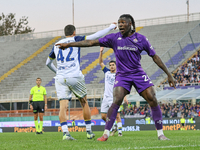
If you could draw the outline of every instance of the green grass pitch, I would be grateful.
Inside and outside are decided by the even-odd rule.
[[[128,132],[123,132],[123,137],[118,137],[117,134],[113,137],[111,137],[105,142],[100,142],[95,139],[101,136],[103,132],[94,132],[96,136],[95,138],[90,140],[86,138],[86,132],[79,133],[81,132],[72,132],[71,135],[78,140],[74,141],[70,141],[62,140],[62,133],[56,132],[46,132],[42,135],[35,135],[35,133],[0,133],[0,150],[59,150],[65,150],[63,149],[72,150],[119,150],[140,149],[144,149],[153,150],[158,149],[156,150],[162,149],[185,150],[192,149],[190,150],[196,149],[196,150],[200,149],[200,130],[194,131],[177,131],[166,131],[164,132],[167,137],[171,139],[170,141],[161,141],[157,140],[157,135],[156,131],[150,131]]]

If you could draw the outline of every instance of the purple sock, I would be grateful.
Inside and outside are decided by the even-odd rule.
[[[111,129],[116,118],[119,107],[117,104],[113,103],[112,104],[108,111],[106,121],[105,129],[109,130],[110,132],[110,128]]]
[[[151,107],[152,115],[153,121],[154,119],[156,129],[159,130],[163,128],[162,121],[162,115],[161,110],[159,105],[155,107]]]

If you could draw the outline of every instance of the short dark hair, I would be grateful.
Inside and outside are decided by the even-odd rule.
[[[42,79],[38,77],[36,80],[39,79],[42,81]]]
[[[133,27],[133,32],[135,32],[136,27],[135,26],[135,22],[133,18],[130,14],[124,14],[119,17],[121,18],[126,17],[124,18],[129,19],[130,19]]]
[[[69,36],[73,34],[76,29],[74,25],[67,25],[67,27],[66,25],[64,29],[65,35],[65,36]]]
[[[112,60],[108,63],[110,64],[111,63],[115,63],[116,66],[116,61]]]

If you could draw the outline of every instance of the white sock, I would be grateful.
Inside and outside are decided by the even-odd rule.
[[[118,122],[117,125],[118,129],[118,133],[122,133],[122,122]]]
[[[163,130],[164,129],[159,129],[161,130],[157,130],[158,138],[160,135],[164,135]]]
[[[109,138],[110,132],[110,131],[106,129],[105,129],[103,134],[106,134]]]
[[[68,133],[68,126],[67,125],[63,125],[62,127],[61,125],[63,133],[65,132]]]
[[[86,131],[91,131],[91,124],[86,124]]]

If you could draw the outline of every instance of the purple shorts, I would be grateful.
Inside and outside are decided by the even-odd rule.
[[[140,93],[146,89],[151,86],[155,86],[154,85],[150,79],[144,71],[136,73],[135,74],[125,75],[120,75],[120,74],[116,76],[115,81],[114,88],[118,86],[120,86],[124,88],[130,92],[128,93],[130,93],[132,86],[133,85],[137,91],[139,93]]]

